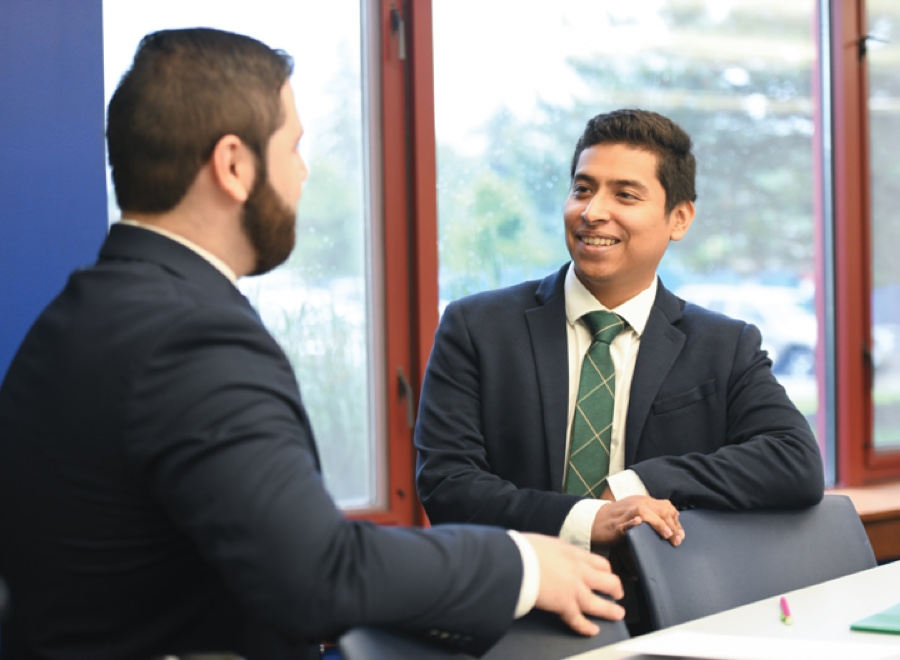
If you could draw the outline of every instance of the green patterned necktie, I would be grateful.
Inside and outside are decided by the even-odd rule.
[[[595,497],[602,495],[609,468],[609,458],[615,394],[615,374],[610,352],[610,343],[625,326],[624,321],[614,313],[603,311],[595,311],[582,316],[589,327],[593,340],[583,361],[572,428],[565,493]]]

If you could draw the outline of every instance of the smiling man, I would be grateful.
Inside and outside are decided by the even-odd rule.
[[[424,379],[415,438],[418,455],[417,491],[432,522],[473,521],[560,536],[577,546],[611,548],[632,527],[645,521],[675,546],[684,538],[677,511],[684,508],[747,509],[766,507],[799,507],[817,503],[824,493],[821,456],[809,425],[774,377],[757,328],[680,300],[657,279],[657,268],[670,242],[683,239],[695,216],[695,163],[689,136],[668,118],[644,110],[620,110],[591,118],[577,144],[572,162],[570,191],[564,207],[565,238],[572,261],[544,279],[471,296],[449,304],[442,318]],[[585,314],[601,310],[615,313],[610,323],[622,327],[608,345],[609,366],[600,387],[608,389],[608,419],[591,430],[603,451],[592,460],[601,464],[598,478],[585,483],[576,420],[596,421],[583,410],[579,389],[583,361],[592,341]]]

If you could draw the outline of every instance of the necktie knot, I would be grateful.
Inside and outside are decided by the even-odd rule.
[[[609,345],[624,327],[625,323],[623,319],[614,313],[606,311],[594,311],[586,314],[582,317],[585,321],[591,333],[594,342],[600,341]]]

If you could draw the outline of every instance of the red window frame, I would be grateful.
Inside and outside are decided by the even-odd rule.
[[[868,85],[866,60],[859,46],[867,33],[865,0],[830,3],[832,89],[831,100],[834,120],[833,151],[835,233],[834,241],[835,287],[835,397],[837,480],[841,486],[859,486],[900,476],[900,452],[875,452],[873,439],[872,365],[866,356],[871,353],[871,189],[868,107]]]
[[[385,461],[377,467],[386,478],[387,494],[384,510],[355,510],[348,515],[390,525],[424,524],[425,518],[414,490],[415,454],[412,435],[419,390],[438,318],[436,160],[434,129],[433,69],[430,1],[416,2],[380,0],[377,15],[380,33],[380,114],[383,146],[384,302],[386,368],[384,381],[380,385],[387,393],[387,444]]]

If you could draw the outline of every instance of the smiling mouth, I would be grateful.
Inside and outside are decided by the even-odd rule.
[[[620,242],[618,239],[593,236],[581,236],[580,239],[583,243],[589,246],[611,246]]]

